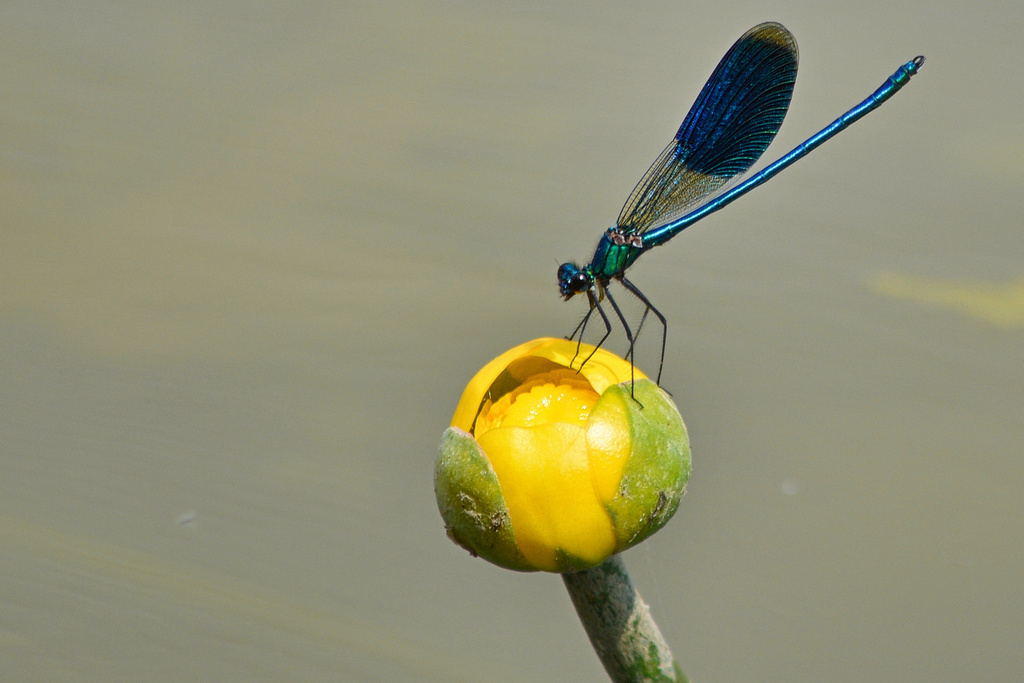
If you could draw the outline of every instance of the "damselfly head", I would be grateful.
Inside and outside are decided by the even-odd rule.
[[[593,285],[593,277],[587,268],[581,269],[577,264],[571,263],[564,263],[558,267],[557,277],[561,296],[565,300],[569,300],[574,296],[586,292]]]

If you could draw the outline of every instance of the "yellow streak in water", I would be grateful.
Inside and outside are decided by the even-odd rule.
[[[965,280],[945,280],[922,278],[898,274],[880,274],[870,279],[868,283],[870,289],[884,296],[946,307],[982,320],[1001,328],[1024,327],[1024,278],[1003,283]]]

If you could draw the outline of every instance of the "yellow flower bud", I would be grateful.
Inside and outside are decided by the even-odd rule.
[[[435,468],[435,494],[449,536],[459,545],[499,566],[524,571],[569,572],[596,566],[615,553],[633,546],[665,525],[677,508],[690,473],[690,453],[685,425],[668,395],[638,370],[631,369],[636,381],[630,392],[631,366],[627,361],[599,348],[581,370],[574,369],[595,350],[584,344],[577,355],[577,343],[560,339],[539,339],[509,350],[483,368],[467,386],[444,437]]]

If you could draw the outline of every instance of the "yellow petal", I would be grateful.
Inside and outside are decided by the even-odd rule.
[[[619,488],[623,473],[632,454],[633,443],[630,422],[629,406],[625,405],[622,393],[608,392],[602,398],[592,412],[587,425],[586,435],[590,460],[591,473],[595,490],[602,503],[609,503],[619,492]]]
[[[560,365],[578,370],[588,381],[598,394],[602,394],[608,386],[636,379],[643,379],[647,376],[637,368],[633,368],[629,362],[602,348],[595,349],[591,344],[581,344],[563,339],[549,339],[547,343],[530,350],[532,355],[548,359]],[[582,362],[590,357],[586,364]]]
[[[608,513],[597,497],[591,478],[584,427],[580,424],[551,423],[532,427],[500,427],[477,437],[496,473],[507,505],[516,541],[524,557],[537,568],[553,571],[558,569],[556,553],[561,551],[595,565],[614,551],[616,540]]]
[[[537,375],[560,367],[572,370],[588,382],[598,394],[603,393],[609,386],[634,379],[643,379],[647,377],[638,369],[632,368],[630,363],[603,349],[594,350],[593,346],[556,338],[541,338],[523,344],[507,351],[489,363],[476,374],[465,389],[453,417],[451,425],[472,433],[478,414],[487,401],[497,401],[506,393]],[[502,391],[495,391],[495,383],[501,384]],[[581,369],[580,366],[587,357],[591,357]]]
[[[545,338],[541,338],[522,344],[507,351],[496,358],[483,367],[471,380],[464,391],[453,417],[451,426],[457,427],[471,433],[474,421],[483,401],[487,398],[486,394],[494,382],[508,367],[515,360],[530,355],[531,351],[547,343],[552,340]]]

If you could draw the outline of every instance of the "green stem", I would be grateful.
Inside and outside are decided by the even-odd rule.
[[[569,594],[593,646],[612,681],[616,683],[662,682],[687,683],[687,679],[653,620],[648,607],[637,592],[625,567],[618,555],[614,555],[599,566],[586,570],[562,575]]]

